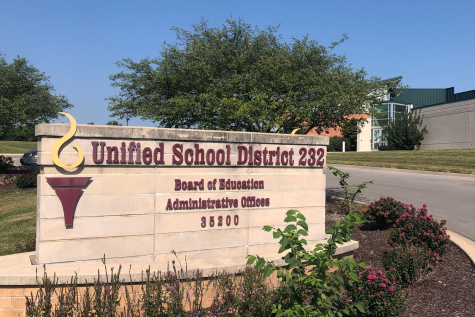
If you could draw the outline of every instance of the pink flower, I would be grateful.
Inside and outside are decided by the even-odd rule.
[[[361,287],[358,287],[358,290],[361,290]]]
[[[382,283],[381,286],[382,288],[386,288],[386,284],[384,283]]]
[[[387,289],[391,292],[393,292],[393,288],[391,286]]]

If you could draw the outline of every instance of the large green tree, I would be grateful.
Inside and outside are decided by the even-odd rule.
[[[173,27],[177,40],[175,44],[165,43],[158,58],[146,58],[136,62],[130,59],[123,59],[116,64],[124,70],[111,76],[112,86],[120,87],[120,94],[110,98],[110,110],[114,111],[121,103],[127,107],[133,106],[139,116],[153,121],[164,127],[213,129],[237,131],[289,133],[299,127],[299,133],[306,133],[313,129],[320,133],[328,129],[343,125],[349,120],[348,115],[370,112],[381,97],[387,94],[388,84],[375,77],[368,78],[364,69],[353,69],[344,56],[336,55],[332,50],[347,39],[345,34],[340,41],[332,43],[329,47],[323,46],[305,36],[301,39],[294,38],[290,43],[283,42],[282,37],[276,34],[278,27],[268,27],[264,31],[240,21],[228,20],[221,28],[210,28],[206,21],[194,26],[191,31]]]
[[[9,64],[5,59],[5,57],[0,55],[0,139],[5,139],[5,137],[12,135],[12,131],[30,131],[34,131],[34,125],[41,123],[47,123],[54,119],[58,118],[58,112],[73,107],[64,95],[57,95],[53,94],[54,88],[49,81],[49,77],[31,65],[30,66],[25,58],[18,57]]]

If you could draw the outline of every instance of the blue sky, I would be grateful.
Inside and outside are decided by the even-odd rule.
[[[286,41],[308,34],[310,38],[326,45],[339,39],[344,32],[351,38],[337,49],[337,53],[346,55],[354,67],[365,67],[369,74],[385,78],[403,75],[403,83],[414,88],[442,88],[455,87],[455,92],[475,89],[475,44],[473,40],[475,31],[475,1],[276,1],[209,1],[205,0],[185,1],[49,1],[45,0],[25,1],[2,1],[0,13],[0,53],[4,54],[9,62],[18,55],[27,58],[31,64],[48,75],[58,94],[64,94],[75,107],[69,111],[79,123],[105,124],[110,119],[105,98],[118,93],[118,89],[110,87],[108,76],[121,70],[114,63],[120,59],[128,57],[136,61],[146,57],[157,57],[164,41],[174,42],[174,33],[169,29],[174,26],[188,29],[203,18],[208,20],[211,26],[221,26],[227,17],[243,18],[246,23],[264,28],[269,25],[281,24],[280,31]],[[152,122],[135,119],[129,125],[153,126]],[[67,122],[63,119],[57,122]]]

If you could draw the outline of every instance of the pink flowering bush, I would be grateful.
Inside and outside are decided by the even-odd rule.
[[[434,220],[432,215],[427,215],[427,209],[425,203],[421,209],[403,213],[396,222],[394,231],[390,234],[389,243],[393,246],[399,246],[412,245],[420,247],[426,247],[439,255],[441,255],[450,250],[448,246],[449,240],[449,235],[446,233],[447,229],[443,226],[446,224],[446,220],[442,220],[439,224],[436,220]]]
[[[376,316],[380,317],[393,316],[401,316],[406,310],[406,305],[407,295],[402,292],[400,287],[396,285],[394,277],[388,277],[381,271],[369,267],[358,271],[358,279],[349,275],[339,272],[344,280],[344,293],[349,301],[361,303],[365,309],[365,313],[358,312],[355,316]]]
[[[421,248],[410,245],[408,246],[399,246],[385,253],[381,260],[382,263],[389,277],[394,278],[400,286],[405,287],[411,285],[419,280],[438,266],[439,260],[438,254],[426,248]]]
[[[263,273],[255,269],[255,267],[247,266],[240,276],[223,272],[215,277],[213,283],[216,290],[212,306],[205,310],[205,316],[272,316],[272,308],[275,301],[274,292],[274,288],[270,285],[266,284]]]
[[[388,228],[395,224],[402,214],[406,212],[411,212],[416,209],[411,205],[407,205],[399,201],[394,200],[392,197],[380,197],[380,200],[372,202],[370,204],[364,213],[366,220],[378,223],[381,227]]]

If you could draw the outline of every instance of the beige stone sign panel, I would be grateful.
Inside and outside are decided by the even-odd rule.
[[[298,209],[306,216],[309,227],[308,244],[324,239],[325,176],[322,171],[326,158],[327,137],[152,128],[78,125],[75,135],[60,148],[59,160],[69,166],[78,160],[78,151],[73,145],[81,149],[85,159],[75,168],[60,168],[53,161],[51,153],[54,145],[70,130],[70,124],[44,124],[37,126],[38,146],[38,162],[41,167],[38,183],[37,238],[36,256],[39,264],[87,261],[97,261],[105,254],[109,260],[123,263],[142,262],[159,262],[164,264],[175,259],[174,251],[183,263],[185,258],[188,264],[216,261],[243,264],[248,254],[277,254],[277,242],[270,234],[262,231],[263,225],[284,226],[284,214],[289,209]],[[66,226],[65,203],[73,192],[79,197],[73,207],[72,222]],[[80,186],[75,183],[80,178],[88,183]]]

